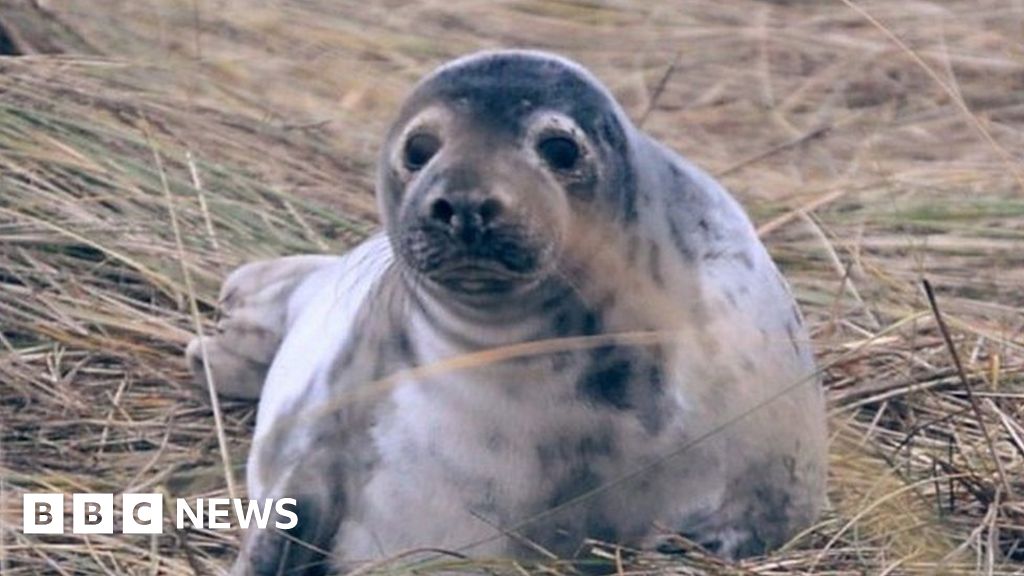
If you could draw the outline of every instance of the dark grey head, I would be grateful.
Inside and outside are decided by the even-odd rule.
[[[582,214],[599,214],[616,220],[631,202],[631,173],[628,162],[630,125],[610,93],[583,68],[558,56],[528,51],[501,51],[476,54],[453,61],[424,79],[408,98],[390,132],[379,163],[378,198],[389,237],[400,262],[420,278],[458,297],[507,296],[536,286],[553,272],[570,231]]]

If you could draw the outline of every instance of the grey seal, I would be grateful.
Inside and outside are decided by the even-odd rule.
[[[222,393],[260,399],[247,475],[251,498],[297,498],[299,525],[288,533],[250,530],[234,569],[237,574],[314,574],[348,570],[414,549],[446,550],[474,557],[535,558],[541,549],[565,558],[576,555],[587,537],[642,547],[658,546],[665,531],[681,534],[725,558],[743,557],[772,550],[814,521],[824,501],[827,438],[823,397],[803,320],[783,279],[739,204],[710,176],[634,127],[607,89],[581,66],[558,56],[529,50],[472,54],[443,66],[421,81],[401,108],[379,156],[377,195],[385,229],[341,257],[300,256],[250,264],[231,274],[223,289],[224,317],[219,335],[191,342],[187,355],[201,381],[206,361]]]

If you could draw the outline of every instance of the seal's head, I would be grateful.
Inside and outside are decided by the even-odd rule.
[[[474,299],[511,296],[537,286],[554,272],[571,230],[583,214],[623,215],[632,201],[627,198],[629,123],[609,92],[580,66],[557,56],[531,51],[498,51],[471,55],[445,65],[422,81],[405,103],[387,138],[379,163],[378,198],[388,235],[400,263],[418,279],[455,297]]]

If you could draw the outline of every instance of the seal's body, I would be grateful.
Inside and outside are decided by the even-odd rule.
[[[261,399],[248,471],[251,498],[296,497],[300,525],[287,536],[272,531],[252,532],[235,568],[239,573],[343,569],[417,548],[444,549],[474,556],[528,557],[542,550],[573,557],[587,537],[641,546],[655,544],[656,526],[684,535],[728,558],[768,551],[813,521],[823,500],[826,434],[823,402],[806,336],[792,296],[740,207],[714,180],[633,127],[608,92],[583,69],[559,57],[512,50],[468,56],[441,68],[417,87],[388,136],[379,165],[378,194],[387,233],[372,237],[342,258],[300,257],[252,264],[231,275],[224,288],[227,315],[221,335],[190,345],[189,356],[200,371],[204,354],[222,391]]]

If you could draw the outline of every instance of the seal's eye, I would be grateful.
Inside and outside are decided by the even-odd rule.
[[[424,167],[438,151],[441,147],[441,141],[437,136],[427,133],[419,133],[412,136],[406,141],[404,149],[404,163],[407,169],[412,171],[416,171]]]
[[[541,139],[537,145],[537,150],[540,155],[552,168],[562,171],[568,171],[575,167],[580,155],[580,151],[578,146],[575,141],[570,138],[563,136],[552,136]]]

